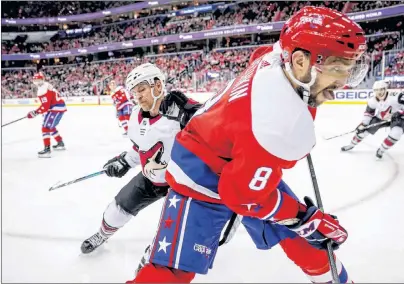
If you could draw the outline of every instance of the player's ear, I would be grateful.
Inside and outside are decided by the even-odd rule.
[[[298,78],[298,79],[306,74],[310,68],[310,55],[309,53],[302,50],[298,50],[292,53],[292,68],[295,74],[296,78]]]
[[[159,79],[155,79],[155,88],[157,88],[157,92],[160,93],[162,89],[162,84],[160,80]]]

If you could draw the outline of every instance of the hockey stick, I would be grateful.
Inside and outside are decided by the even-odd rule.
[[[24,119],[28,117],[25,116],[21,118],[20,118],[5,124],[0,127],[3,127],[9,125]]]
[[[228,243],[232,238],[234,234],[241,222],[242,217],[235,213],[233,213],[226,228],[222,238],[219,242],[219,246],[221,246],[224,244]]]
[[[379,126],[390,123],[390,121],[381,121],[381,122],[373,124],[370,125],[364,128],[363,131],[365,131],[371,128]],[[353,130],[342,134],[341,134],[334,136],[326,138],[323,139],[328,140],[329,140],[342,136],[352,133],[356,131],[356,129]]]
[[[49,191],[50,191],[73,184],[96,176],[101,175],[105,173],[105,170],[102,170],[83,177],[78,178],[74,180],[62,184],[56,185],[56,184],[50,188],[49,187]]]
[[[311,154],[308,154],[307,159],[308,165],[310,172],[313,188],[315,195],[317,203],[318,208],[324,213],[324,209],[319,189],[313,163],[312,161]],[[331,242],[327,242],[327,253],[332,275],[333,281],[333,283],[340,283],[335,258],[334,260],[333,249],[331,245]]]

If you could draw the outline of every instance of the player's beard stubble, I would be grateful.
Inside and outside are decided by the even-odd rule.
[[[315,81],[311,87],[310,88],[310,98],[311,104],[315,107],[317,107],[324,103],[324,102],[335,99],[335,96],[333,91],[339,87],[337,86],[333,83],[327,86],[322,86],[318,83],[322,80],[320,80],[321,73],[317,73],[317,76]],[[310,70],[302,77],[302,82],[310,82],[311,80],[311,74]]]

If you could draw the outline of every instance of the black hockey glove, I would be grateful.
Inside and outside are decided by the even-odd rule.
[[[355,130],[356,130],[356,133],[359,134],[364,132],[368,129],[365,129],[369,126],[367,125],[365,125],[362,123],[358,125]]]
[[[199,103],[190,99],[185,95],[181,92],[177,91],[172,91],[166,95],[160,106],[159,110],[160,114],[170,119],[175,120],[180,122],[181,129],[183,129],[188,122],[194,114],[201,106]]]
[[[404,121],[404,110],[401,110],[396,112],[392,115],[391,120],[392,124],[394,122]]]
[[[103,167],[106,172],[107,176],[112,177],[116,177],[120,178],[124,176],[129,170],[131,168],[130,166],[125,159],[125,154],[126,156],[127,152],[124,152],[120,154],[120,155],[109,160]]]

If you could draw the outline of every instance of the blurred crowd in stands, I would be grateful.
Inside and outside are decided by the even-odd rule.
[[[2,18],[15,19],[34,18],[49,17],[62,16],[75,15],[100,11],[115,7],[118,7],[130,4],[130,2],[124,1],[2,1]]]
[[[281,2],[253,1],[251,2],[242,2],[222,10],[218,9],[213,12],[203,13],[199,14],[197,13],[187,16],[168,17],[168,13],[160,16],[147,17],[124,21],[120,21],[104,25],[100,25],[92,26],[91,31],[83,34],[76,38],[66,39],[54,39],[46,42],[38,43],[29,43],[25,42],[17,43],[10,41],[2,41],[2,54],[46,52],[65,50],[75,48],[80,48],[102,44],[108,42],[119,42],[181,33],[185,33],[218,28],[226,26],[237,25],[245,25],[287,20],[291,15],[306,5],[323,6],[333,8],[343,12],[344,8],[348,12],[368,10],[397,4],[404,1],[349,2],[350,5],[343,1],[289,1]],[[95,10],[99,10],[101,5],[112,5],[116,6],[115,2],[93,2],[105,4],[97,4]],[[67,3],[76,3],[75,5],[87,7],[85,11],[90,10],[85,4],[78,5],[77,3],[93,3],[91,2],[66,2]],[[62,8],[64,2],[56,2],[61,11],[69,8]],[[78,7],[72,6],[69,10],[85,9]],[[24,5],[27,7],[35,7],[39,9],[36,5]],[[9,2],[12,3],[21,3],[19,2]],[[47,7],[45,3],[43,7]]]
[[[233,49],[220,52],[214,51],[206,55],[200,52],[196,53],[150,57],[121,59],[110,61],[93,62],[62,66],[49,66],[42,70],[49,82],[58,88],[62,96],[75,96],[103,94],[102,92],[107,83],[113,78],[123,86],[126,75],[137,65],[147,62],[154,63],[164,71],[168,82],[168,88],[192,92],[214,92],[221,88],[225,83],[232,79],[246,67],[253,48]],[[32,79],[35,69],[19,69],[21,70],[3,71],[1,79],[2,83],[2,98],[21,97],[34,97]],[[396,75],[404,75],[404,52],[399,52],[392,55],[385,71],[385,76]]]
[[[106,61],[92,61],[87,58],[80,63],[48,66],[43,66],[41,71],[46,75],[47,80],[59,90],[62,96],[75,96],[104,94],[105,86],[112,78],[120,84],[124,84],[124,79],[130,70],[141,63],[148,62],[154,63],[166,73],[169,88],[193,92],[214,92],[221,88],[224,83],[233,78],[246,67],[251,53],[254,48],[248,45],[262,43],[259,34],[253,44],[249,35],[244,37],[224,38],[225,46],[237,48],[223,50],[207,49],[203,48],[185,53],[150,55],[111,59]],[[335,2],[298,2],[294,1],[278,2],[255,1],[238,3],[230,9],[218,10],[212,13],[195,14],[191,16],[171,17],[150,16],[128,21],[124,23],[115,22],[93,27],[92,32],[79,38],[55,40],[43,43],[17,43],[10,41],[2,41],[2,54],[50,51],[55,51],[104,43],[179,33],[184,33],[207,29],[212,29],[223,26],[262,23],[285,20],[304,5],[313,5],[331,7],[343,11],[354,12],[373,9],[398,4],[400,1],[348,2],[339,1]],[[132,2],[56,2],[42,1],[29,6],[29,2],[1,2],[11,3],[12,9],[2,9],[3,17],[21,18],[76,14],[98,11],[103,9],[130,4]],[[384,51],[394,49],[398,42],[403,42],[403,19],[397,18],[370,22],[364,27],[368,36],[368,55],[372,58],[373,66],[379,65]],[[2,70],[1,80],[2,88],[2,98],[18,98],[35,96],[32,76],[36,70],[35,66],[23,69]],[[397,52],[388,58],[384,72],[385,76],[396,75],[404,75],[404,52]],[[267,42],[273,43],[278,35],[274,34]],[[57,3],[57,9],[49,8],[50,3]],[[382,71],[375,75],[380,76]],[[145,13],[145,17],[151,14]]]
[[[237,49],[221,52],[215,52],[205,55],[201,52],[173,55],[151,57],[120,59],[112,61],[91,62],[73,65],[57,66],[51,66],[47,67],[42,70],[49,82],[58,88],[62,96],[66,96],[95,95],[94,85],[100,93],[101,91],[112,78],[119,84],[123,84],[128,73],[136,66],[143,63],[148,62],[154,63],[162,69],[167,77],[168,87],[185,91],[214,91],[220,88],[221,84],[215,86],[215,82],[224,81],[223,77],[217,81],[217,75],[225,73],[234,75],[237,74],[246,67],[252,48],[246,49]],[[16,97],[30,97],[34,95],[32,81],[32,77],[36,69],[20,69],[7,71],[3,70],[1,79],[2,83],[3,98]]]

